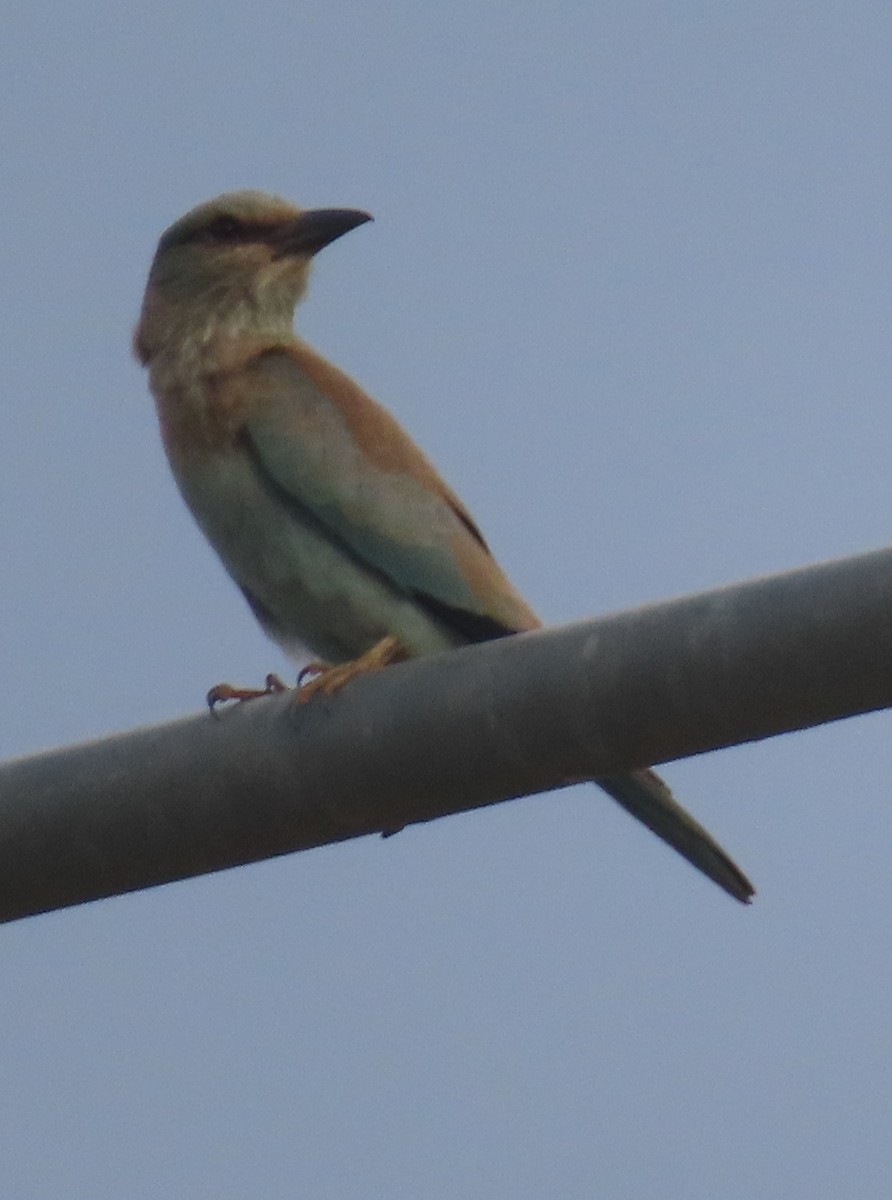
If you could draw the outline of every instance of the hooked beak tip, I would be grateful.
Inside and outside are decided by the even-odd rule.
[[[301,255],[312,256],[345,234],[361,225],[373,220],[372,215],[362,210],[346,209],[318,209],[305,212],[276,231],[273,241],[279,256]]]

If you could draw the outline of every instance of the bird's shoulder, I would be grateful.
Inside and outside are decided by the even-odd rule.
[[[271,401],[287,410],[282,418],[293,424],[296,433],[303,424],[310,434],[318,421],[320,405],[329,405],[368,464],[374,470],[401,476],[441,499],[455,514],[475,539],[485,546],[483,535],[460,499],[444,480],[428,458],[387,408],[368,394],[347,374],[296,337],[292,343],[261,348],[243,367],[239,388],[242,398],[235,406],[251,418],[252,411],[261,417]]]

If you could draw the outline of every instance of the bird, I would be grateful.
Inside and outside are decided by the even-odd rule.
[[[507,578],[465,506],[390,412],[294,333],[294,310],[305,294],[313,260],[320,250],[373,218],[362,209],[301,207],[264,191],[232,191],[197,205],[163,231],[154,254],[133,342],[134,355],[147,370],[166,456],[183,499],[264,631],[293,659],[316,655],[317,678],[297,691],[303,698],[315,690],[334,691],[359,671],[539,628],[542,622]],[[657,773],[646,769],[594,779],[607,794],[737,900],[748,904],[755,893],[751,882],[705,829],[677,801]],[[209,693],[210,702],[254,696],[259,690],[220,686]],[[283,686],[271,675],[264,691]]]

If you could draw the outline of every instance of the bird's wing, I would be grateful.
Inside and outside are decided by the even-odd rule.
[[[539,621],[505,577],[466,510],[390,414],[341,373],[298,342],[293,348],[265,351],[245,368],[241,381],[251,398],[241,436],[258,472],[283,503],[312,518],[354,555],[433,611],[462,641],[479,641],[539,626]],[[747,903],[753,893],[752,885],[707,831],[676,803],[663,781],[650,770],[596,779],[615,800],[734,897]]]
[[[293,347],[268,350],[255,358],[241,371],[240,390],[250,397],[240,435],[259,472],[285,503],[311,517],[353,554],[404,592],[417,596],[468,642],[537,627],[540,623],[500,569],[470,515],[394,418],[351,380],[298,341]]]

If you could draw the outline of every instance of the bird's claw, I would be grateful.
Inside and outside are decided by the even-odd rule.
[[[217,706],[230,701],[241,702],[287,691],[287,687],[277,674],[271,673],[266,676],[265,685],[262,689],[236,687],[227,683],[221,683],[216,685],[209,690],[206,696],[207,705],[212,716],[217,716]]]
[[[298,675],[298,687],[294,694],[294,703],[304,704],[318,694],[333,695],[357,676],[404,660],[410,655],[396,636],[386,636],[363,654],[351,661],[334,665],[316,662],[307,665]],[[303,682],[306,676],[311,674],[315,677],[308,682]]]
[[[406,659],[409,655],[399,639],[393,636],[386,636],[358,658],[344,663],[333,665],[317,661],[310,663],[299,672],[293,703],[306,703],[316,694],[333,695],[357,676]],[[217,684],[208,691],[206,701],[211,714],[216,716],[219,705],[232,701],[242,702],[290,690],[276,674],[267,674],[264,688],[244,688],[225,683]],[[304,683],[309,674],[315,677]]]

